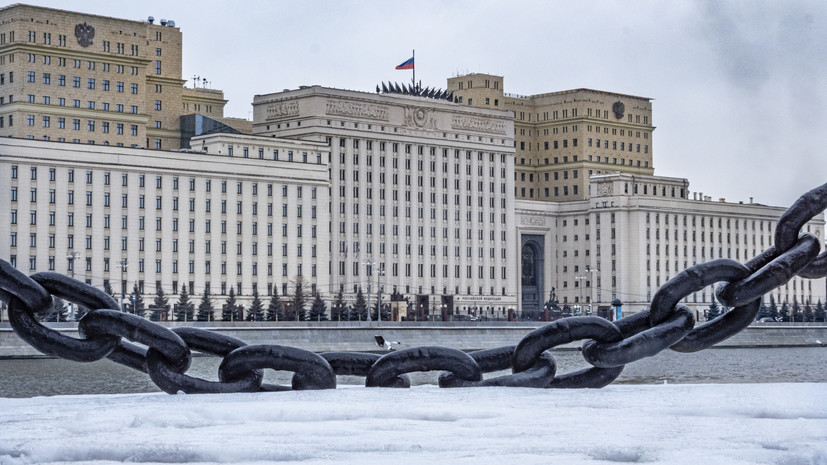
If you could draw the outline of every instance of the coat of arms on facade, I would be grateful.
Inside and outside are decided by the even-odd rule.
[[[618,101],[614,103],[612,108],[615,116],[617,119],[621,119],[623,117],[625,110],[625,104],[620,101]]]
[[[429,111],[425,109],[417,107],[405,107],[405,121],[406,125],[426,129],[436,129],[436,123],[434,115]]]
[[[94,27],[85,23],[75,25],[75,34],[78,40],[78,43],[83,47],[87,47],[93,43],[92,40],[95,35],[95,31]]]

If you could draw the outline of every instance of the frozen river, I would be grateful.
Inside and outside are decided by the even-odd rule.
[[[827,382],[827,348],[810,347],[806,348],[765,348],[735,349],[731,348],[711,349],[692,354],[682,354],[667,350],[653,357],[627,365],[616,384],[645,384],[752,383]],[[108,361],[86,364],[54,359],[27,359],[23,360],[0,360],[0,397],[23,397],[66,394],[135,393],[159,392],[148,376]],[[588,366],[578,351],[554,351],[559,374]],[[219,358],[196,357],[188,374],[216,380]],[[289,384],[290,374],[266,370],[267,382]],[[414,384],[435,384],[438,373],[411,374]],[[339,384],[363,384],[364,378],[339,377]]]

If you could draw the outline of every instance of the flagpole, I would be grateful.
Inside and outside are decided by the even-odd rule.
[[[416,88],[415,69],[415,50],[414,48],[412,56],[413,60],[413,64],[412,68],[413,74],[413,78],[412,82],[414,91]]]

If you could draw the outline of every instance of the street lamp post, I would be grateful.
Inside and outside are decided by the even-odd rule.
[[[366,321],[371,322],[370,298],[372,276],[374,273],[376,271],[377,277],[377,322],[381,322],[381,289],[380,282],[382,271],[375,270],[374,266],[378,264],[372,260],[368,261],[363,263],[367,266],[365,267],[370,267],[368,273],[368,320]]]
[[[579,298],[580,314],[584,313],[583,312],[582,305],[582,291],[583,283],[587,278],[588,277],[582,275],[574,278],[575,280],[579,281],[578,287],[579,289]]]
[[[127,259],[123,257],[120,261],[117,266],[121,269],[121,289],[122,293],[119,307],[121,312],[123,312],[123,301],[125,298],[125,293],[124,272],[128,266]]]
[[[589,290],[589,300],[590,298],[589,307],[589,312],[592,313],[592,304],[594,300],[593,295],[593,290],[595,286],[594,283],[595,283],[594,274],[599,273],[600,269],[591,269],[588,265],[586,268],[586,272],[590,274],[591,278],[590,282],[592,283]]]
[[[75,268],[74,264],[76,259],[80,258],[80,253],[76,251],[72,251],[66,257],[70,264],[71,278],[74,279],[74,272]],[[70,302],[70,321],[74,321],[74,304]]]

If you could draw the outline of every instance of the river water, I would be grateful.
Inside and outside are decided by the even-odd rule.
[[[615,383],[627,384],[698,383],[762,383],[795,382],[827,382],[827,348],[808,347],[804,348],[715,348],[692,354],[684,354],[666,350],[655,356],[628,365]],[[0,397],[27,397],[61,395],[159,392],[147,375],[105,360],[91,363],[81,363],[57,359],[0,359]],[[558,374],[589,367],[578,351],[562,350],[553,352],[558,365]],[[211,357],[195,357],[188,374],[216,381],[219,359]],[[265,382],[289,385],[291,373],[265,370]],[[411,374],[412,384],[436,383],[439,372]],[[361,384],[365,379],[347,376],[338,378],[339,384]]]

